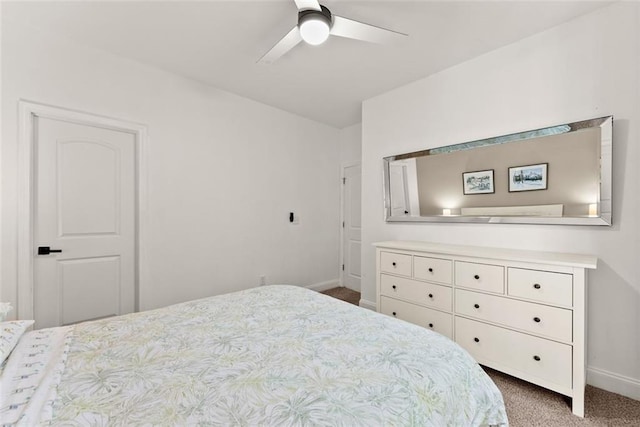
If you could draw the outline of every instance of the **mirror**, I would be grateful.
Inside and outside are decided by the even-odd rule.
[[[386,222],[451,222],[595,225],[611,225],[611,191],[612,115],[599,118],[436,148],[384,158],[384,190]]]

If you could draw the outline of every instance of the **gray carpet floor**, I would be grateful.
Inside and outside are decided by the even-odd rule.
[[[333,297],[350,303],[355,305],[359,305],[360,293],[345,287],[337,287],[322,292],[322,293]]]
[[[640,401],[632,399],[591,386],[587,386],[585,397],[585,418],[580,418],[573,415],[569,404],[569,399],[559,394],[488,368],[484,368],[502,393],[511,427],[542,427],[605,426],[609,427],[618,426],[640,426]]]
[[[640,427],[640,401],[632,399],[591,386],[587,386],[585,398],[585,418],[580,418],[573,415],[570,408],[569,399],[559,394],[488,368],[484,368],[501,391],[504,399],[511,427],[571,427],[576,426],[601,427],[627,426]],[[358,305],[360,298],[360,294],[347,288],[333,288],[322,293]]]

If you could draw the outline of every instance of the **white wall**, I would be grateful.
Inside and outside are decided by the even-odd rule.
[[[358,122],[358,124],[347,127],[340,131],[340,160],[342,165],[348,165],[361,162],[362,152],[362,124]]]
[[[633,1],[613,5],[367,101],[363,105],[363,299],[375,302],[375,257],[372,242],[393,239],[422,240],[460,244],[595,254],[599,257],[598,270],[589,273],[588,332],[588,381],[592,384],[640,399],[640,205],[639,166],[640,110],[640,63],[640,5]],[[382,199],[382,157],[600,116],[614,114],[613,227],[476,224],[385,224]]]
[[[22,27],[5,19],[2,23],[2,254],[0,300],[16,302],[16,215],[17,102],[22,99],[138,122],[148,126],[148,221],[146,270],[150,272],[149,289],[140,303],[143,309],[258,285],[260,275],[267,275],[267,283],[288,283],[308,286],[338,281],[339,215],[340,190],[337,179],[340,168],[339,130],[116,56]],[[290,225],[287,218],[290,210],[299,215],[300,225]]]

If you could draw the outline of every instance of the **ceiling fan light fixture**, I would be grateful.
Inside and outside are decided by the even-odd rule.
[[[287,53],[304,40],[305,44],[319,45],[325,42],[330,36],[334,36],[374,43],[392,43],[408,35],[332,14],[326,7],[319,4],[317,0],[294,0],[298,11],[298,23],[268,51],[256,62],[266,64],[270,64]]]
[[[311,19],[300,24],[299,28],[302,39],[307,43],[313,45],[319,45],[325,42],[328,38],[330,29],[328,25],[324,21],[315,19]]]
[[[325,42],[329,36],[331,28],[331,12],[326,7],[321,6],[322,11],[312,10],[299,11],[299,16],[298,25],[301,38],[307,43],[313,45],[319,45]]]

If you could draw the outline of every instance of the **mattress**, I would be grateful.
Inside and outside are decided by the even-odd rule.
[[[179,304],[159,309],[63,327],[33,331],[24,335],[2,369],[0,415],[4,423],[52,425],[257,425],[372,426],[376,425],[471,426],[508,424],[503,399],[497,387],[465,350],[441,334],[298,287],[276,284]]]

